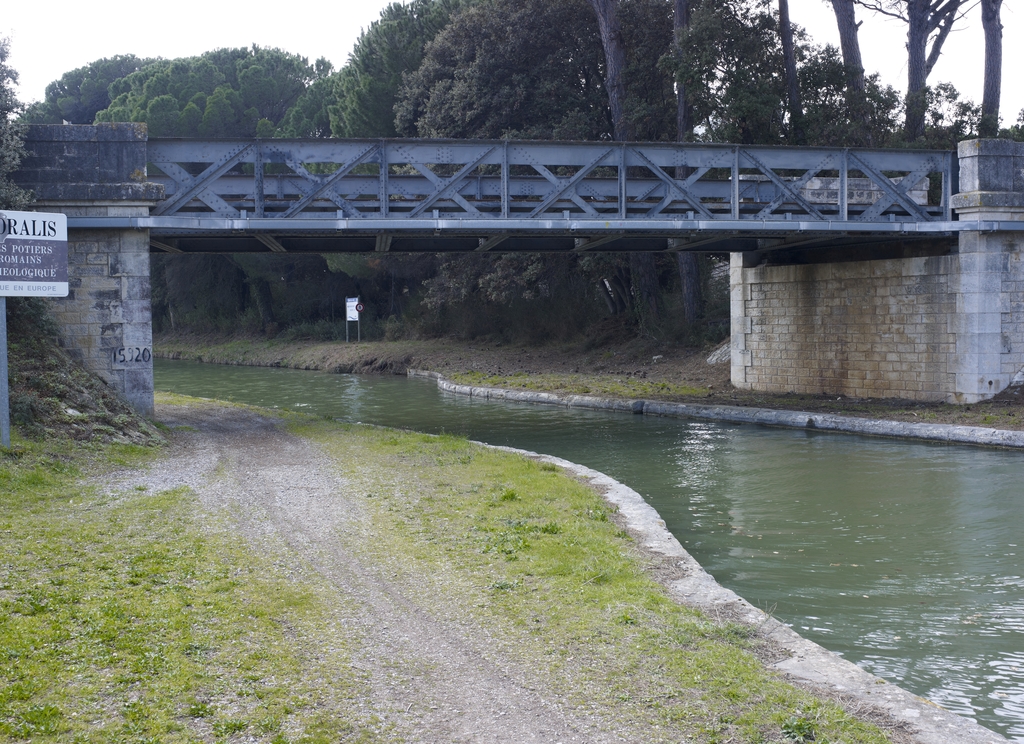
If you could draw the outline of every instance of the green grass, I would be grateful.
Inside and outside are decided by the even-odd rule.
[[[753,653],[759,641],[749,628],[716,622],[671,600],[664,589],[649,577],[630,537],[618,527],[608,504],[589,489],[545,464],[480,447],[453,436],[437,437],[361,427],[292,422],[293,431],[318,439],[337,461],[345,477],[365,494],[359,504],[373,515],[372,539],[363,544],[364,556],[392,575],[424,610],[484,628],[493,640],[495,655],[511,657],[536,674],[572,704],[602,715],[640,741],[727,741],[785,741],[796,720],[813,727],[817,742],[887,742],[881,731],[853,719],[836,706],[794,688],[766,670]]]
[[[0,453],[0,742],[179,742],[249,740],[285,742],[377,741],[374,720],[362,720],[355,705],[345,704],[361,690],[361,680],[345,672],[345,639],[332,639],[334,655],[310,652],[323,621],[323,604],[315,588],[288,581],[270,555],[250,552],[214,514],[204,524],[197,522],[198,504],[186,488],[152,494],[141,486],[107,496],[81,483],[87,473],[100,481],[111,466],[140,466],[154,453],[121,445],[92,449],[52,442],[35,444],[17,441],[15,453]],[[328,672],[337,682],[328,694],[315,681]]]
[[[668,382],[657,382],[635,377],[616,377],[607,375],[555,374],[537,374],[517,373],[510,375],[500,375],[472,371],[450,373],[446,376],[453,381],[462,384],[503,388],[620,398],[643,398],[666,399],[707,395],[707,389]]]

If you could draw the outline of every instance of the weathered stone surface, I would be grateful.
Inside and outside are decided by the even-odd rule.
[[[936,393],[930,388],[950,380],[938,358],[951,352],[956,340],[947,325],[957,299],[949,292],[949,274],[956,257],[897,259],[825,265],[742,268],[742,257],[734,257],[732,269],[733,381],[738,387],[776,392],[822,393],[856,397],[902,397],[920,400],[946,396],[946,391]]]
[[[960,175],[958,191],[962,194],[972,192],[1024,192],[1024,143],[1001,139],[977,139],[959,142],[958,153]]]
[[[62,327],[61,343],[72,355],[123,395],[139,412],[149,415],[153,410],[152,341],[149,269],[149,232],[136,230],[69,230],[69,234],[69,297],[51,301],[54,314]],[[35,192],[37,210],[62,212],[69,216],[148,216],[151,204],[163,197],[163,187],[146,181],[146,125],[129,123],[91,126],[28,126],[26,144],[30,153],[15,176],[16,183]]]
[[[146,126],[138,123],[118,123],[86,126],[29,125],[26,129],[25,143],[29,153],[13,176],[17,184],[33,191],[37,200],[72,202],[132,201],[137,202],[155,201],[163,198],[163,187],[146,181]]]
[[[1024,286],[1023,233],[962,232],[957,255],[805,265],[748,267],[743,256],[734,255],[731,267],[732,380],[738,387],[765,391],[840,395],[854,397],[890,397],[971,403],[1002,391],[1024,368]],[[1024,144],[998,140],[976,140],[959,144],[961,192],[952,201],[962,220],[1024,220]]]
[[[440,389],[449,393],[484,399],[502,400],[576,408],[617,411],[627,413],[720,421],[860,434],[864,435],[1024,449],[1024,432],[969,426],[916,423],[861,418],[841,415],[720,405],[710,405],[604,398],[580,395],[567,395],[476,386],[462,385],[448,381],[435,372],[408,370],[408,376],[435,378]]]

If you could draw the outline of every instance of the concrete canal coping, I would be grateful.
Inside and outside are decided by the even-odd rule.
[[[494,447],[552,463],[588,483],[616,507],[625,524],[644,548],[676,563],[683,571],[683,578],[670,581],[666,587],[675,601],[699,608],[710,615],[758,628],[761,635],[781,649],[785,657],[769,666],[811,687],[821,688],[849,702],[882,710],[909,728],[921,744],[997,744],[1010,740],[866,671],[801,635],[721,585],[693,558],[667,528],[657,511],[636,491],[598,471],[557,457],[506,447]],[[1024,433],[976,427],[904,423],[833,415],[728,406],[710,406],[615,399],[461,385],[450,382],[434,371],[408,370],[408,376],[433,378],[442,391],[479,398],[633,413],[842,432],[946,442],[1024,448]]]
[[[972,426],[919,423],[863,418],[833,414],[722,405],[708,405],[597,397],[463,385],[449,381],[436,372],[408,369],[407,376],[436,379],[439,389],[450,393],[478,398],[599,410],[605,410],[636,414],[708,420],[729,423],[749,423],[770,426],[939,442],[1013,448],[1024,448],[1024,432]]]

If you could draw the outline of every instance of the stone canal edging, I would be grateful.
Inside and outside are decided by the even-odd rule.
[[[699,419],[733,423],[753,423],[762,425],[951,443],[1017,448],[1024,448],[1024,432],[969,426],[902,422],[829,414],[721,405],[708,405],[608,398],[582,395],[571,395],[463,385],[448,381],[437,373],[410,369],[408,376],[436,378],[439,388],[446,392],[480,398],[601,410],[610,410],[636,414]]]
[[[782,649],[787,657],[772,664],[775,669],[805,683],[827,689],[835,695],[884,711],[910,728],[920,744],[1001,744],[1010,740],[872,674],[802,636],[718,583],[685,549],[669,531],[657,511],[636,491],[600,472],[563,459],[522,450],[483,445],[531,457],[554,464],[588,483],[614,505],[630,530],[647,550],[669,559],[682,569],[684,576],[668,583],[669,594],[677,601],[700,609],[710,615],[757,627],[761,635]],[[972,427],[898,423],[839,416],[723,406],[706,406],[573,396],[460,385],[445,380],[439,373],[410,370],[409,376],[434,378],[443,391],[485,399],[504,400],[657,415],[686,417],[911,438],[1017,447],[1024,446],[1023,434]],[[1018,435],[1004,440],[990,434]],[[958,430],[951,436],[942,436],[944,430]],[[865,426],[843,426],[849,422]],[[977,431],[977,438],[965,438]]]

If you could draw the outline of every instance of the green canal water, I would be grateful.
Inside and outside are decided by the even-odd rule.
[[[426,431],[463,434],[476,440],[555,455],[603,471],[639,491],[661,514],[669,528],[702,565],[722,583],[808,637],[874,673],[1020,742],[1024,737],[1024,453],[739,425],[731,425],[468,399],[439,392],[431,380],[340,375],[279,369],[235,367],[155,360],[157,390],[312,412],[344,420]]]

